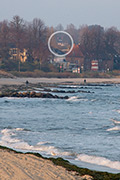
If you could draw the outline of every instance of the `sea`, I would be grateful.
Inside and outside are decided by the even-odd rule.
[[[31,98],[7,98],[9,97],[0,98],[0,146],[6,146],[15,150],[23,152],[37,152],[46,157],[55,157],[53,158],[61,157],[80,167],[87,168],[94,170],[116,173],[120,173],[120,84],[92,84],[90,85],[60,85],[56,87],[45,87],[54,90],[65,90],[67,93],[51,93],[60,96],[69,96],[69,99]],[[42,90],[36,87],[36,93]],[[70,93],[69,91],[74,91],[74,93]]]

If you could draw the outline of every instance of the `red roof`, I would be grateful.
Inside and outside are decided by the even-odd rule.
[[[75,45],[74,43],[73,50],[70,52],[71,53],[66,56],[70,57],[83,57],[83,54],[80,48],[80,45]]]

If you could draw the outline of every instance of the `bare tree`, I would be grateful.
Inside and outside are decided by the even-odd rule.
[[[32,43],[30,48],[31,48],[32,55],[34,59],[38,59],[40,63],[40,65],[46,60],[46,56],[48,52],[47,43],[47,38],[48,40],[47,35],[48,35],[47,28],[45,26],[44,22],[40,19],[33,19],[33,20],[30,26],[29,27],[29,31],[30,35],[29,37],[29,41]]]
[[[67,25],[66,31],[71,35],[73,39],[75,44],[78,44],[79,43],[78,36],[78,32],[77,28],[72,24],[68,24],[70,25]]]
[[[120,50],[120,33],[116,28],[112,27],[112,28],[107,29],[105,33],[105,43],[106,53],[112,56],[117,55]]]
[[[63,28],[62,24],[58,24],[55,28],[56,31],[64,31],[64,26]]]
[[[82,50],[85,56],[85,57],[93,59],[97,59],[102,58],[104,49],[104,31],[103,27],[96,25],[94,26],[87,26],[82,29],[82,32],[80,42]]]
[[[25,26],[24,20],[18,16],[14,16],[12,21],[10,23],[10,31],[11,37],[10,35],[11,41],[16,47],[20,49],[23,48],[24,40]]]
[[[9,54],[9,46],[8,48],[10,40],[9,37],[9,26],[8,21],[2,21],[4,22],[0,22],[0,52],[1,58],[7,58],[8,60]]]

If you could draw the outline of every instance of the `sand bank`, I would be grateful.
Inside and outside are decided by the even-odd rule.
[[[25,83],[27,79],[30,83],[36,84],[39,83],[58,83],[63,84],[61,83],[76,84],[82,84],[84,83],[84,79],[86,79],[86,82],[89,83],[108,83],[106,84],[116,83],[114,84],[120,83],[120,78],[0,78],[0,86],[5,85],[20,85]]]
[[[68,171],[64,168],[59,166],[54,165],[50,160],[46,160],[44,159],[31,154],[24,154],[16,153],[12,151],[1,149],[0,150],[0,180],[42,180],[82,180],[86,177],[85,176],[81,177],[78,175],[76,175],[76,172]],[[91,179],[90,176],[86,176],[87,178],[85,179],[89,180]]]

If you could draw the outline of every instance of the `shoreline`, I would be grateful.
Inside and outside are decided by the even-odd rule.
[[[30,78],[0,78],[0,86],[7,85],[20,85],[25,84],[26,80],[27,81],[32,84],[42,83],[49,84],[47,83],[52,84],[69,84],[73,85],[77,84],[75,85],[92,84],[90,83],[97,84],[101,84],[99,83],[108,84],[120,84],[120,80],[119,76],[118,78],[32,78],[28,77]],[[86,83],[84,83],[84,80],[86,80]]]
[[[96,171],[87,169],[88,168],[82,168],[75,166],[77,165],[72,164],[68,161],[58,157],[59,158],[47,158],[42,156],[38,153],[26,152],[28,153],[19,152],[9,148],[2,146],[0,146],[0,156],[1,160],[0,167],[0,179],[3,180],[6,178],[9,179],[15,179],[19,176],[20,180],[28,178],[31,179],[37,179],[41,178],[43,180],[85,180],[83,179],[89,180],[93,180],[91,179],[98,180],[105,180],[109,178],[110,179],[116,179],[120,178],[120,174],[112,174],[112,173]]]

